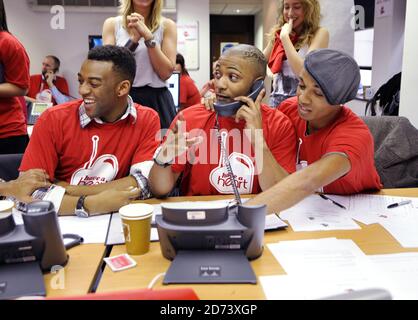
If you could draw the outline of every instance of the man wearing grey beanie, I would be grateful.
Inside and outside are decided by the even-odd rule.
[[[278,106],[279,110],[288,116],[296,129],[298,149],[297,160],[298,171],[286,177],[271,188],[252,199],[247,204],[251,205],[264,204],[268,205],[268,212],[277,212],[287,209],[308,196],[318,191],[333,194],[353,194],[368,190],[376,190],[382,187],[379,176],[374,165],[374,143],[370,131],[363,121],[348,108],[342,105],[353,99],[356,95],[360,80],[359,67],[353,58],[339,51],[328,49],[321,49],[310,52],[305,58],[304,67],[299,76],[300,81],[297,92],[297,96],[284,101]]]

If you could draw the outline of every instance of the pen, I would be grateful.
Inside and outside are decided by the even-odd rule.
[[[331,202],[335,205],[341,208],[346,210],[346,207],[343,205],[331,199],[323,194],[319,194],[320,197],[326,200]]]
[[[406,201],[399,201],[401,202],[391,204],[387,206],[388,209],[395,208],[399,206],[410,204],[413,201],[409,200],[404,200]]]

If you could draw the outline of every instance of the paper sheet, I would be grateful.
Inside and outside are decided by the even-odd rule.
[[[374,255],[369,256],[370,259],[375,266],[375,269],[382,273],[388,280],[387,290],[391,292],[393,299],[398,300],[418,300],[418,253],[398,253],[400,254]]]
[[[352,219],[349,211],[341,208],[315,194],[304,199],[294,206],[284,211],[280,214],[280,218],[289,222],[295,232],[306,231],[349,230],[361,229]],[[330,196],[333,200],[335,198]],[[339,201],[346,203],[346,201]]]
[[[360,249],[350,240],[338,240],[334,238],[325,238],[325,239],[286,241],[266,245],[288,274],[283,276],[259,277],[265,293],[268,299],[317,299],[361,289],[374,288],[386,281],[376,277],[372,264]]]

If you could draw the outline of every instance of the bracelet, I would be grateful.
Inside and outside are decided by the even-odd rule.
[[[135,51],[137,48],[139,44],[140,43],[137,43],[133,42],[130,38],[127,43],[125,45],[126,49],[127,47],[131,52],[135,52]]]

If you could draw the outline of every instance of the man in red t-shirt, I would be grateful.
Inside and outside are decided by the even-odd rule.
[[[0,154],[16,154],[24,152],[29,139],[27,134],[26,121],[21,105],[17,97],[25,95],[29,86],[29,58],[22,44],[12,35],[8,32],[4,10],[0,16]]]
[[[268,212],[277,212],[289,208],[307,196],[319,190],[327,193],[340,194],[351,194],[369,190],[379,190],[382,186],[374,164],[374,143],[370,131],[362,120],[343,104],[353,99],[356,95],[360,79],[359,67],[353,58],[341,52],[328,49],[314,50],[306,56],[296,96],[285,101],[279,106],[279,110],[287,115],[294,125],[298,139],[298,172],[289,176],[269,190],[252,199],[248,204],[268,204]]]
[[[147,178],[152,162],[152,157],[158,145],[156,138],[160,129],[158,114],[151,109],[133,103],[128,94],[136,72],[136,62],[131,52],[126,48],[114,46],[96,47],[91,50],[78,75],[79,81],[79,92],[83,99],[52,108],[46,110],[37,121],[28,147],[21,164],[20,171],[25,171],[36,168],[45,170],[52,182],[57,182],[67,189],[59,208],[61,214],[84,217],[97,213],[116,211],[130,199],[139,195],[142,199],[150,197]]]
[[[246,96],[256,80],[264,79],[266,72],[266,61],[261,51],[250,45],[240,45],[227,50],[216,64],[215,75],[215,85],[218,103],[224,104],[238,101],[243,104],[234,116],[223,116],[207,110],[201,105],[191,107],[183,111],[173,122],[165,141],[155,155],[155,163],[150,174],[150,186],[154,196],[164,196],[172,190],[182,173],[181,190],[182,195],[213,195],[234,193],[232,175],[238,192],[242,194],[258,193],[269,188],[288,174],[295,171],[295,131],[288,118],[275,110],[261,104],[265,91],[261,92],[255,101]],[[232,174],[228,168],[229,164],[232,169]]]
[[[30,102],[52,102],[53,105],[61,104],[70,101],[71,99],[69,92],[68,84],[65,78],[57,75],[60,67],[60,60],[55,56],[49,55],[44,58],[42,65],[42,73],[30,76],[30,87],[27,95],[26,100]]]

